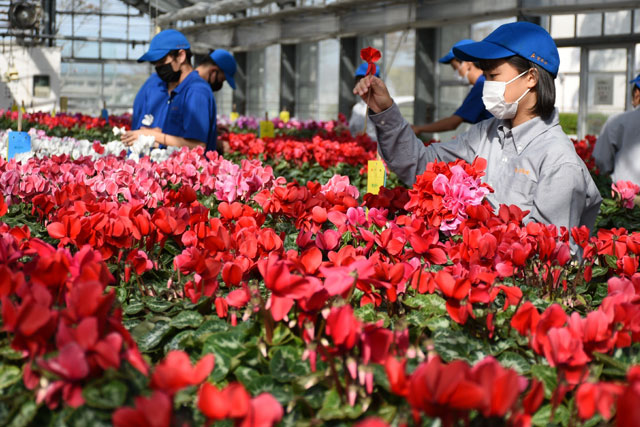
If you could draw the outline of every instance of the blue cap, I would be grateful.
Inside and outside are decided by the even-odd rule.
[[[527,22],[515,22],[500,26],[482,41],[453,48],[454,56],[466,61],[472,61],[507,58],[516,55],[522,57],[538,65],[556,77],[560,62],[558,51],[554,41],[545,29],[535,24]]]
[[[637,77],[629,82],[631,83],[635,83],[635,86],[639,88],[640,90],[640,73]]]
[[[368,68],[368,63],[362,63],[356,70],[355,77],[362,77],[366,76]],[[376,70],[375,75],[376,77],[380,77],[380,69],[378,65],[376,65]]]
[[[453,48],[461,46],[472,43],[474,43],[474,41],[470,39],[463,39],[454,44],[452,48],[450,49],[448,53],[441,58],[439,60],[440,63],[447,64],[451,63],[452,60],[456,58],[453,52]]]
[[[138,62],[154,62],[159,60],[166,56],[171,51],[183,49],[190,49],[190,44],[184,35],[179,31],[172,29],[161,31],[161,32],[154,36],[150,43],[149,50],[142,56],[138,60]]]
[[[237,64],[234,58],[231,53],[223,49],[215,49],[209,56],[215,63],[223,72],[227,81],[231,88],[235,90],[236,86],[234,78],[237,68]]]

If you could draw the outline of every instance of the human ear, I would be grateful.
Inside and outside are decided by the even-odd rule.
[[[531,68],[526,76],[525,75],[526,79],[527,88],[532,89],[537,85],[539,76],[538,74],[538,70],[534,68]]]
[[[178,53],[177,60],[180,66],[186,62],[186,54],[185,50],[181,49],[180,49]]]

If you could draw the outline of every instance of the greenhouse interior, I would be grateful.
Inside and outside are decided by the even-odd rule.
[[[351,426],[368,427],[433,426],[640,426],[640,2],[625,0],[0,0],[0,426]]]

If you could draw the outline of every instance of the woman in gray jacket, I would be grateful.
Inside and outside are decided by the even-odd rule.
[[[487,159],[486,175],[482,179],[496,190],[487,197],[495,209],[500,204],[513,204],[530,211],[527,220],[568,227],[581,226],[593,227],[602,199],[584,163],[576,153],[572,143],[560,127],[555,102],[554,79],[558,73],[559,57],[556,45],[550,35],[540,26],[525,21],[502,25],[482,41],[453,48],[456,57],[479,64],[486,77],[483,93],[483,102],[494,118],[478,123],[452,141],[424,146],[415,136],[409,124],[404,120],[381,80],[371,76],[361,79],[353,92],[363,98],[373,113],[370,117],[376,126],[379,152],[386,163],[407,185],[412,185],[418,175],[424,172],[427,163],[436,160],[447,162],[462,159],[470,163],[478,156]]]

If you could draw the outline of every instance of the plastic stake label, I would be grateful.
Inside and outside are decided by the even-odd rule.
[[[230,114],[230,118],[231,122],[233,122],[237,121],[239,117],[239,113],[235,112],[231,112]]]
[[[274,123],[270,121],[260,121],[259,128],[259,133],[261,138],[274,138],[275,136],[275,132]]]
[[[373,194],[378,195],[380,187],[385,185],[386,177],[386,171],[383,162],[380,160],[368,160],[367,181],[367,192]]]
[[[10,131],[8,137],[7,156],[7,160],[10,160],[15,157],[16,154],[23,153],[31,151],[31,142],[30,135],[26,132],[20,132]]]

